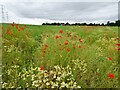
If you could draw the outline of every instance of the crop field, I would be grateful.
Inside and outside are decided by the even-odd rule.
[[[2,88],[118,88],[118,72],[119,68],[118,65],[118,52],[120,49],[120,45],[118,42],[119,38],[118,37],[118,27],[102,26],[49,26],[21,25],[13,23],[11,24],[4,24],[0,26],[0,30],[2,30]]]

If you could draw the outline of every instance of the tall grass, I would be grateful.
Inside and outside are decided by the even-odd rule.
[[[69,65],[73,74],[73,76],[78,85],[79,85],[84,88],[117,88],[118,86],[118,51],[116,45],[119,41],[115,38],[118,38],[118,32],[117,27],[97,26],[89,27],[91,26],[30,26],[18,25],[17,29],[16,24],[12,26],[8,24],[3,24],[3,77],[3,82],[6,83],[10,83],[5,86],[9,87],[13,85],[10,85],[11,81],[16,82],[16,87],[21,86],[21,87],[25,87],[25,81],[23,84],[19,83],[19,80],[16,80],[18,75],[20,71],[21,73],[25,68],[26,72],[30,70],[33,68],[44,66],[44,70],[53,70],[54,66],[58,65],[63,67],[67,67]],[[6,33],[6,32],[10,27],[10,32],[14,34],[12,35]],[[115,76],[113,77],[109,76],[111,72]],[[23,30],[19,27],[24,27],[24,30]],[[62,33],[59,33],[61,29]],[[17,67],[15,68],[13,70],[13,67]],[[27,79],[30,80],[31,82],[31,79]],[[58,36],[58,38],[55,37]],[[14,71],[9,71],[12,70]],[[11,72],[13,73],[8,73]]]

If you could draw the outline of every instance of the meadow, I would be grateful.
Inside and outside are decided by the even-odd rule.
[[[118,52],[120,49],[120,44],[118,43],[119,39],[118,34],[118,27],[111,26],[49,26],[21,25],[13,23],[11,24],[3,24],[0,28],[2,31],[2,36],[1,34],[2,40],[2,88],[118,88],[118,69],[119,71],[118,64]]]

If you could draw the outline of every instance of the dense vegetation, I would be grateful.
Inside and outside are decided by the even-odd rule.
[[[3,49],[2,58],[3,58],[2,63],[3,64],[2,69],[2,87],[5,88],[32,88],[36,87],[47,88],[103,88],[117,88],[118,86],[118,50],[120,50],[118,42],[119,38],[118,37],[118,28],[116,27],[102,26],[44,26],[20,25],[13,23],[11,24],[3,24],[3,26],[1,26],[3,42],[2,49]]]
[[[112,22],[108,21],[107,24],[101,23],[102,24],[92,23],[87,24],[89,23],[75,23],[71,24],[67,22],[68,23],[55,23],[57,22],[51,23],[44,23],[41,25],[56,25],[60,26],[58,25],[69,26],[120,26],[120,20],[116,20],[118,21]]]

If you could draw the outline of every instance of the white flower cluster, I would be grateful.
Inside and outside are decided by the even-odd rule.
[[[86,64],[85,60],[81,60],[77,59],[78,60],[72,60],[74,64],[74,70],[79,70],[79,72],[86,73],[87,71],[87,62]]]
[[[37,88],[35,87],[42,88],[80,88],[82,87],[78,86],[73,77],[72,72],[70,67],[68,66],[64,68],[65,67],[60,66],[56,65],[58,66],[54,66],[54,68],[49,70],[40,70],[40,68],[39,67],[33,68],[28,69],[30,70],[26,70],[24,67],[21,72],[16,72],[15,70],[17,69],[13,68],[9,70],[8,71],[8,77],[7,75],[8,79],[10,77],[9,81],[5,82],[3,80],[2,88],[19,88],[17,87],[22,88]],[[14,67],[16,67],[15,65]],[[15,74],[12,74],[13,73]]]
[[[80,88],[80,86],[77,86],[77,84],[74,79],[71,71],[71,69],[68,65],[66,68],[63,68],[61,65],[61,67],[57,65],[56,67],[55,65],[53,70],[46,71],[48,70],[44,70],[36,75],[38,78],[38,79],[33,81],[32,85],[33,87],[48,88]]]

